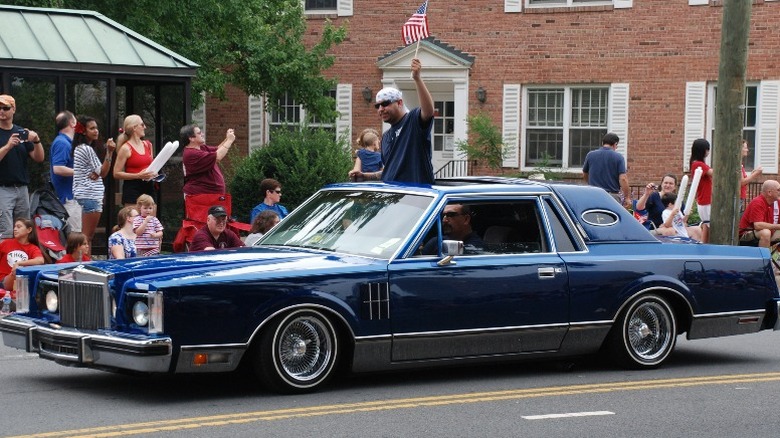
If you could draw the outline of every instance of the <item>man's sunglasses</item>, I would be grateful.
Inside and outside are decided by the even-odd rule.
[[[386,107],[395,102],[390,100],[387,100],[377,103],[374,104],[375,109],[377,109],[381,106],[382,107]]]
[[[462,215],[464,215],[464,213],[456,212],[444,212],[441,214],[442,218],[453,218]]]
[[[7,111],[9,111],[13,108],[10,106],[0,106],[0,110]]]

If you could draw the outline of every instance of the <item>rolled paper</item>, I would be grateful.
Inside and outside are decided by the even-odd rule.
[[[683,175],[680,185],[677,198],[674,205],[675,208],[680,209],[682,204],[682,200],[685,195],[685,192],[687,187],[688,181],[688,177],[687,175]]]
[[[697,168],[694,174],[692,181],[690,190],[686,201],[685,210],[682,214],[686,217],[690,212],[694,203],[699,183],[703,172],[701,168]]]
[[[162,168],[165,164],[175,152],[179,145],[179,141],[172,142],[167,142],[158,155],[154,159],[153,161],[147,169],[147,170],[152,171],[157,174]]]

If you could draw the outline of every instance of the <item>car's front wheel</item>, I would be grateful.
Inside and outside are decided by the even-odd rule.
[[[632,368],[654,368],[660,366],[673,350],[676,342],[677,329],[675,315],[669,303],[661,296],[650,294],[635,299],[620,315],[612,329],[609,341],[609,346],[614,358],[622,365]]]
[[[302,309],[287,314],[275,321],[262,335],[255,362],[256,371],[265,386],[274,391],[286,393],[300,393],[314,390],[326,382],[334,371],[338,356],[338,340],[336,332],[330,320],[320,312],[308,309]]]

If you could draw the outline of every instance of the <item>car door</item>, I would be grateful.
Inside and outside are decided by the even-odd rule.
[[[393,334],[392,361],[405,361],[490,355],[506,355],[557,350],[568,327],[568,295],[566,266],[550,244],[538,197],[527,197],[490,203],[479,201],[474,206],[476,211],[489,212],[492,207],[496,210],[513,211],[508,220],[519,233],[531,236],[521,237],[501,250],[486,247],[480,254],[455,256],[450,262],[442,262],[442,256],[416,256],[393,261],[389,266],[389,280],[391,295],[391,322]],[[483,233],[493,219],[488,214],[479,218],[482,225],[476,232]]]

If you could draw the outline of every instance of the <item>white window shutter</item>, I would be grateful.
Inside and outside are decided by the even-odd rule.
[[[777,126],[780,122],[780,81],[762,81],[760,85],[758,102],[759,110],[758,121],[759,123],[755,148],[756,150],[757,165],[762,165],[764,174],[774,174],[778,173],[778,142],[780,139],[780,131]]]
[[[615,83],[610,85],[609,96],[609,108],[610,108],[608,124],[608,131],[616,134],[620,139],[617,150],[621,154],[626,158],[626,164],[628,164],[627,153],[629,141],[628,136],[629,102],[629,83]]]
[[[263,98],[259,96],[248,96],[248,146],[249,153],[263,146],[263,128],[264,106]]]
[[[337,0],[337,14],[339,17],[346,16],[353,16],[353,0]]]
[[[503,167],[519,167],[518,152],[519,154],[519,142],[521,114],[520,109],[520,94],[521,88],[520,84],[504,84],[503,93],[503,118],[502,122],[503,130],[504,154]]]
[[[688,4],[691,6],[702,5],[707,5],[709,4],[709,0],[688,0]]]
[[[336,91],[336,108],[339,113],[339,117],[336,121],[336,129],[338,140],[344,140],[348,146],[351,145],[352,129],[352,84],[338,84]]]
[[[683,153],[683,168],[686,173],[689,169],[689,160],[693,141],[700,138],[705,138],[706,90],[706,82],[689,82],[686,84],[685,105],[684,138]]]
[[[525,0],[504,0],[504,3],[505,13],[515,13],[522,12],[522,2]]]
[[[615,9],[628,8],[632,8],[633,6],[633,0],[614,0],[613,2],[613,6]]]

